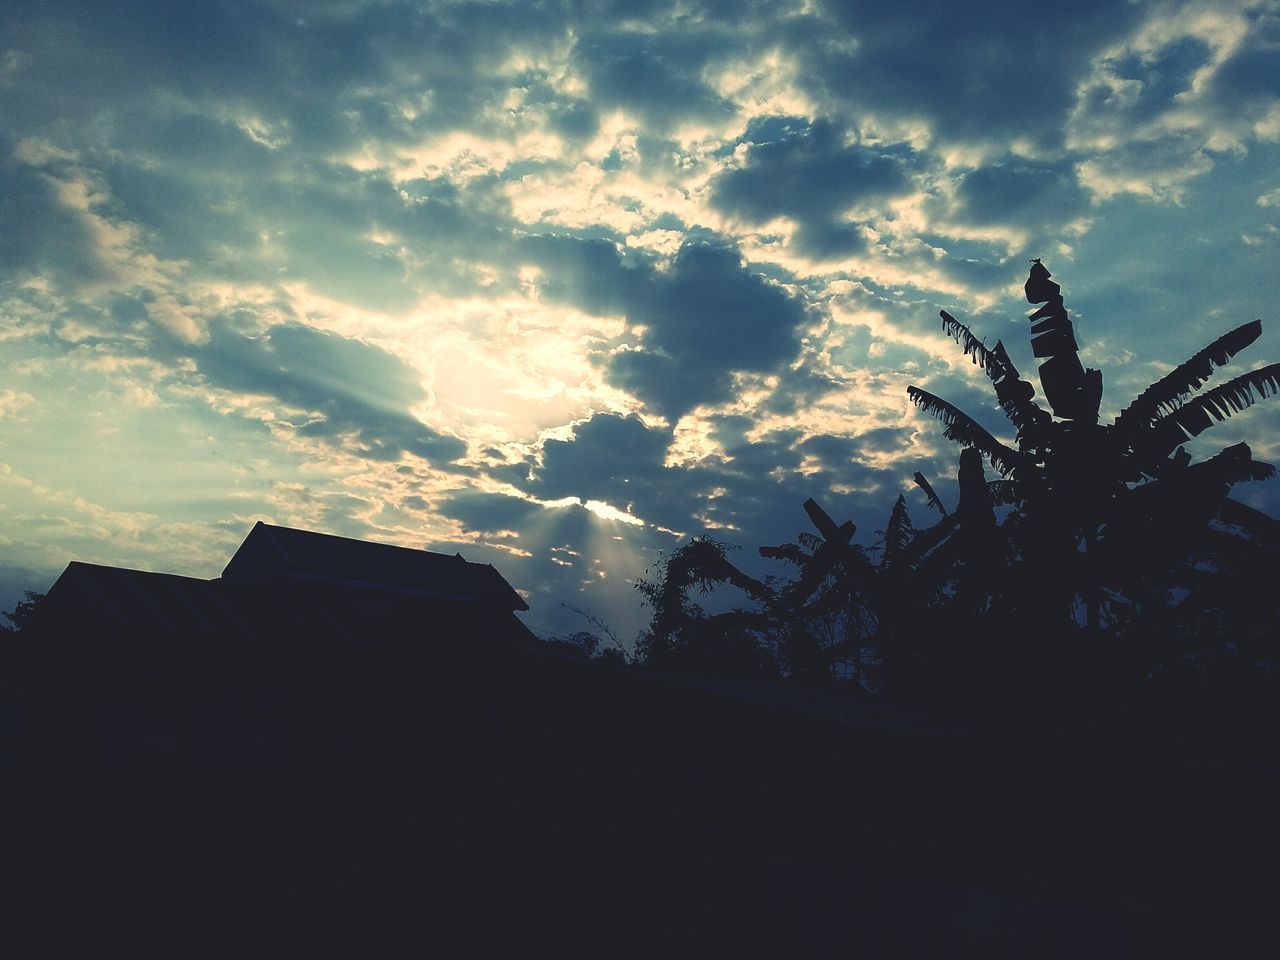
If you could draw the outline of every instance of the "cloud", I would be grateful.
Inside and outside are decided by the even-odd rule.
[[[649,273],[645,283],[634,285],[627,304],[627,321],[632,330],[642,329],[637,346],[612,353],[606,362],[611,382],[635,395],[672,422],[698,405],[725,401],[732,395],[734,371],[765,371],[787,366],[799,350],[798,329],[807,317],[803,303],[792,294],[747,269],[736,250],[705,243],[683,245],[668,270]]]
[[[575,48],[575,57],[585,76],[589,94],[601,109],[620,108],[637,116],[654,132],[667,132],[681,120],[697,119],[723,122],[735,115],[735,108],[701,80],[700,74],[710,54],[722,45],[723,36],[707,31],[688,31],[676,29],[664,34],[647,31],[600,32],[589,36]]]
[[[727,214],[760,226],[782,216],[798,222],[801,230],[796,239],[801,250],[823,260],[865,250],[867,240],[842,216],[853,208],[882,204],[890,197],[906,192],[911,184],[909,173],[913,158],[909,149],[855,144],[834,123],[821,119],[810,123],[801,118],[769,118],[752,122],[742,140],[746,146],[744,163],[720,174],[711,181],[711,204]]]
[[[85,281],[105,277],[107,269],[95,252],[92,233],[84,218],[59,201],[57,181],[20,158],[17,145],[0,135],[0,269],[6,279],[19,280],[35,275],[44,275],[59,279],[69,275]],[[31,144],[23,155],[29,160],[34,158]]]
[[[779,4],[342,2],[108,6],[9,4],[0,15],[0,342],[4,459],[38,484],[0,506],[0,534],[36,557],[83,555],[199,570],[258,515],[396,542],[437,544],[493,561],[546,610],[567,599],[631,610],[633,579],[680,533],[710,532],[748,547],[788,539],[808,525],[799,504],[812,495],[871,537],[915,468],[929,473],[945,497],[957,451],[903,393],[910,382],[946,396],[1007,438],[987,383],[937,327],[940,307],[1007,344],[1025,373],[1035,370],[1025,338],[1024,259],[1043,255],[1064,282],[1086,353],[1105,369],[1109,399],[1146,386],[1160,364],[1175,363],[1276,299],[1273,259],[1280,128],[1275,4],[1111,3],[1060,5],[829,2]],[[1217,429],[1254,441],[1276,426],[1276,409],[1262,407]]]
[[[572,304],[585,311],[600,316],[618,315],[627,311],[635,288],[642,283],[648,271],[634,258],[626,261],[616,242],[601,238],[581,238],[563,235],[543,234],[518,239],[515,254],[521,262],[536,266],[542,271],[539,287],[540,295],[556,302]]]
[[[1047,229],[1059,229],[1089,210],[1089,194],[1079,184],[1073,164],[1069,161],[1049,162],[1004,158],[966,173],[959,179],[955,193],[960,208],[952,215],[962,223],[979,225],[1012,224],[1031,232],[1040,233]]]
[[[298,412],[290,427],[297,436],[320,438],[345,445],[353,454],[375,461],[396,461],[405,453],[433,463],[455,462],[467,452],[464,441],[425,425],[409,411],[426,398],[418,374],[406,364],[382,350],[362,342],[287,322],[252,337],[225,326],[214,328],[209,343],[193,355],[199,370],[218,389],[254,395],[268,395]]]
[[[1092,63],[1067,126],[1069,147],[1081,154],[1081,181],[1101,200],[1127,192],[1159,201],[1181,201],[1189,179],[1206,174],[1223,156],[1242,152],[1252,142],[1280,138],[1280,91],[1268,66],[1280,44],[1279,19],[1267,6],[1168,4],[1149,7],[1138,31],[1106,50]]]
[[[802,83],[820,103],[845,116],[864,117],[889,130],[924,126],[926,138],[946,143],[1005,144],[1020,138],[1051,148],[1061,141],[1061,122],[1074,103],[1076,78],[1090,58],[1127,33],[1142,12],[1138,4],[1120,6],[1101,0],[1077,4],[1028,6],[1010,1],[960,6],[939,1],[913,7],[909,14],[891,4],[868,2],[829,2],[817,4],[814,18],[792,28],[798,57],[805,66]]]
[[[29,393],[15,391],[11,389],[0,389],[0,418],[11,418],[17,415],[25,408],[35,404],[35,398]]]

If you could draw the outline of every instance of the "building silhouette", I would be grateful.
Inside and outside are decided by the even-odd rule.
[[[205,580],[72,561],[51,588],[39,613],[44,627],[64,633],[84,627],[96,633],[180,633],[190,635],[266,634],[272,638],[369,634],[374,631],[402,629],[424,640],[465,628],[482,633],[487,638],[525,639],[532,636],[513,614],[529,606],[491,565],[468,562],[459,554],[453,556],[257,522],[217,579]]]
[[[50,591],[39,620],[17,635],[0,665],[0,761],[4,766],[0,955],[21,957],[708,956],[1014,956],[1241,955],[1278,935],[1276,767],[1154,755],[1143,745],[1044,740],[1012,723],[1000,735],[843,712],[794,689],[769,691],[692,681],[556,653],[534,639],[514,615],[525,603],[490,565],[259,523],[217,579],[202,580],[73,562]]]

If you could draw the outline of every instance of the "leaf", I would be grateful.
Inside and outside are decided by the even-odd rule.
[[[785,544],[777,546],[762,546],[758,548],[759,554],[764,557],[788,562],[798,567],[803,568],[810,558],[810,554],[805,552],[798,544]]]
[[[1037,420],[1037,413],[1043,418],[1043,412],[1033,401],[1035,391],[1030,383],[1021,379],[1002,342],[998,339],[993,348],[987,348],[984,343],[975,336],[969,328],[945,311],[940,311],[943,329],[961,345],[966,356],[971,356],[975,364],[981,365],[994,386],[999,404],[1009,419],[1020,431]]]
[[[1247,443],[1238,443],[1224,449],[1209,459],[1188,467],[1184,473],[1196,482],[1223,483],[1230,485],[1239,482],[1267,480],[1275,476],[1275,467],[1265,462],[1254,460]]]
[[[900,494],[891,511],[884,533],[884,549],[881,561],[881,567],[888,567],[903,553],[915,535],[904,496]]]
[[[691,588],[695,588],[705,596],[715,584],[722,582],[734,585],[755,599],[765,601],[773,597],[767,586],[744,573],[726,559],[726,546],[707,537],[699,537],[674,551],[667,563],[662,590],[667,595],[666,601],[669,605]]]
[[[993,505],[998,506],[1009,506],[1017,504],[1022,498],[1017,481],[1001,479],[988,481],[987,484]]]
[[[961,345],[965,355],[971,357],[973,363],[981,365],[991,380],[999,379],[1004,372],[993,351],[987,348],[983,342],[972,333],[969,327],[957,320],[945,310],[939,311],[944,331]]]
[[[823,542],[803,569],[800,578],[788,586],[785,596],[787,601],[794,607],[802,605],[821,585],[824,580],[835,572],[843,560],[851,564],[856,563],[859,555],[846,543],[836,540]]]
[[[1138,528],[1154,519],[1193,515],[1195,511],[1208,510],[1217,511],[1216,502],[1225,499],[1230,486],[1239,482],[1270,479],[1276,472],[1272,465],[1254,460],[1248,443],[1239,443],[1228,447],[1208,459],[1189,466],[1173,467],[1162,472],[1160,479],[1132,488],[1117,503],[1117,511],[1110,524],[1114,529]]]
[[[797,535],[797,540],[802,547],[810,551],[811,554],[815,552],[821,547],[824,542],[822,538],[816,534],[807,531],[803,531]]]
[[[1190,437],[1197,436],[1215,422],[1219,422],[1256,403],[1255,390],[1261,399],[1280,392],[1280,364],[1272,364],[1235,378],[1220,386],[1181,403],[1175,410],[1156,419],[1151,425],[1153,433],[1149,441],[1140,443],[1146,453],[1163,456]]]
[[[1252,507],[1228,497],[1219,506],[1218,517],[1221,521],[1239,528],[1260,542],[1274,546],[1280,546],[1280,521]]]
[[[724,581],[738,588],[757,601],[766,603],[771,602],[774,598],[773,592],[765,584],[746,574],[726,559],[722,559],[722,564],[719,569],[708,573],[720,575]]]
[[[1051,300],[1060,295],[1060,286],[1049,279],[1052,275],[1043,265],[1039,257],[1032,261],[1028,279],[1024,286],[1024,292],[1029,303],[1043,303]]]
[[[807,498],[803,505],[804,510],[825,541],[835,541],[848,542],[855,531],[854,525],[848,521],[838,527],[833,520],[813,498]]]
[[[908,547],[898,559],[897,566],[902,567],[916,563],[953,533],[959,521],[955,514],[950,514],[933,526],[923,531],[910,543]]]
[[[1208,380],[1215,368],[1225,365],[1233,356],[1255,341],[1261,334],[1261,320],[1255,320],[1226,333],[1148,387],[1116,418],[1114,426],[1119,429],[1135,429],[1140,426],[1148,425],[1162,414],[1171,412],[1181,406],[1184,398]]]
[[[914,482],[921,488],[926,495],[928,505],[936,508],[944,518],[947,516],[948,512],[929,482],[922,473],[917,471],[913,477]]]
[[[908,394],[912,402],[945,424],[944,436],[963,445],[976,448],[989,459],[995,469],[1005,477],[1032,467],[1033,462],[1030,458],[995,439],[992,435],[966,414],[946,401],[914,386],[908,386]]]

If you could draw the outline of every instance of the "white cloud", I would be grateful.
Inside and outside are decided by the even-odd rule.
[[[0,392],[0,418],[11,418],[16,416],[24,409],[34,404],[36,400],[31,394],[3,388]]]
[[[1271,128],[1280,105],[1274,96],[1243,97],[1222,83],[1221,72],[1236,57],[1247,54],[1251,44],[1263,44],[1261,20],[1244,4],[1163,3],[1152,6],[1150,15],[1133,36],[1101,53],[1077,88],[1077,102],[1066,128],[1066,146],[1080,156],[1080,181],[1101,201],[1125,193],[1163,202],[1180,202],[1188,182],[1213,168],[1218,155],[1244,152],[1252,139],[1273,139]]]

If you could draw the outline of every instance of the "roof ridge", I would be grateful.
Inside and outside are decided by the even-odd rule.
[[[271,543],[282,556],[287,564],[293,564],[295,561],[276,535],[275,537],[274,531],[282,529],[292,529],[290,528],[283,528],[273,524],[269,524],[259,520],[254,527],[262,527],[266,535]]]
[[[475,567],[482,564],[467,560],[457,553],[452,556],[425,548],[365,539],[326,532],[276,524],[270,524],[258,520],[259,524],[273,533],[272,540],[283,550],[283,546],[273,534],[279,532],[294,533],[306,536],[323,538],[372,547],[400,550],[419,555],[435,556],[450,559],[458,559]],[[286,551],[286,559],[293,561]]]

